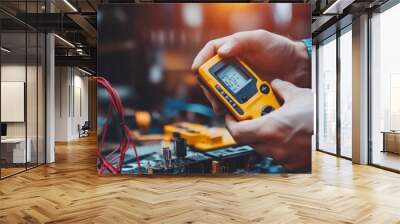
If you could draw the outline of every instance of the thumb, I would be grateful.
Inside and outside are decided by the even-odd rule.
[[[284,101],[288,101],[295,93],[295,90],[299,87],[297,87],[293,84],[289,82],[278,79],[274,79],[271,83],[271,85],[273,89],[278,95],[282,97]]]
[[[204,87],[202,83],[199,83],[202,90],[206,97],[209,101],[210,102],[213,109],[216,114],[223,114],[224,112],[224,107],[220,105],[220,102],[210,93],[206,87]]]

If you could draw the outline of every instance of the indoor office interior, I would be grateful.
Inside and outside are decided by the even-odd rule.
[[[203,177],[166,178],[118,177],[100,177],[96,170],[97,129],[97,75],[97,41],[97,8],[104,3],[140,3],[140,0],[0,0],[0,69],[1,132],[0,159],[0,222],[15,223],[32,220],[37,222],[70,221],[74,224],[86,219],[97,219],[105,223],[120,221],[124,218],[141,223],[191,223],[196,221],[229,223],[272,222],[279,218],[281,223],[315,221],[327,223],[397,223],[400,219],[399,185],[400,157],[400,68],[398,53],[400,49],[400,31],[397,27],[400,20],[400,4],[398,0],[363,1],[345,0],[306,0],[292,2],[309,4],[312,12],[311,38],[313,43],[312,58],[312,89],[314,93],[314,130],[312,150],[312,174],[261,176],[215,178]],[[169,73],[190,73],[190,68],[182,68],[178,60],[192,61],[187,58],[179,58],[170,53]],[[136,47],[131,42],[118,39],[117,50]],[[288,4],[278,10],[282,13],[296,15]],[[161,68],[151,68],[159,75],[147,78],[159,80]],[[195,86],[195,80],[178,80],[174,76],[173,81],[189,82]],[[154,213],[148,212],[158,206],[162,207]],[[124,17],[120,15],[114,18],[124,22]],[[191,15],[193,8],[181,14]],[[162,32],[156,29],[155,36]],[[181,194],[190,195],[181,199]],[[194,38],[185,41],[198,41]]]
[[[87,54],[80,51],[64,38],[56,34],[51,38],[52,45],[50,50],[47,30],[43,27],[37,26],[41,18],[31,19],[27,15],[38,15],[46,12],[46,1],[38,1],[2,1],[0,5],[1,9],[0,16],[1,73],[1,116],[0,180],[48,163],[55,162],[54,149],[54,144],[76,140],[83,137],[87,137],[95,128],[89,121],[89,108],[95,108],[95,88],[92,71],[88,68],[60,60],[48,59],[60,55],[74,56]],[[52,81],[52,94],[49,96],[49,72],[57,74]],[[50,132],[47,128],[50,123],[53,127]],[[89,104],[89,97],[94,97],[91,104]],[[54,103],[48,103],[51,96]],[[51,112],[45,110],[51,107]],[[56,8],[57,3],[51,7]],[[63,8],[56,9],[60,12]],[[47,120],[54,116],[53,120]],[[90,117],[94,119],[95,114]],[[50,141],[48,135],[52,136]]]
[[[74,21],[67,16],[65,27],[48,27],[41,25],[43,18],[26,16],[25,12],[30,15],[63,12],[76,14],[76,7],[64,2],[29,1],[10,1],[2,1],[1,17],[3,21],[1,32],[1,107],[2,161],[1,170],[2,178],[37,166],[46,162],[46,144],[51,145],[57,142],[66,142],[76,140],[96,130],[96,110],[94,77],[96,68],[95,57],[96,41],[90,37],[94,32],[80,24],[70,24]],[[352,160],[353,154],[353,116],[360,116],[353,112],[353,78],[354,43],[352,20],[355,15],[343,13],[339,16],[313,16],[313,88],[315,92],[315,122],[314,149],[343,159]],[[368,30],[363,33],[369,41],[363,46],[368,58],[365,65],[365,75],[369,78],[364,85],[367,102],[367,115],[365,127],[368,137],[366,141],[370,142],[367,148],[365,164],[376,166],[396,171],[400,170],[399,138],[398,131],[400,127],[400,103],[397,99],[400,89],[400,70],[395,56],[400,47],[396,40],[400,35],[399,31],[393,28],[399,18],[400,6],[389,1],[376,6],[372,9],[364,9],[363,13],[368,15]],[[52,142],[46,142],[46,113],[46,92],[50,89],[45,76],[51,72],[55,74],[52,81],[54,102],[54,128]],[[78,3],[80,12],[87,11],[83,18],[93,24],[96,6],[101,3],[94,0],[93,4]],[[314,24],[322,19],[329,21],[322,25]],[[54,33],[51,40],[48,36],[50,31]],[[319,7],[325,7],[322,2]],[[61,23],[61,19],[54,22]]]
[[[354,70],[353,65],[356,56],[353,52],[353,44],[356,40],[353,36],[353,27],[349,17],[344,17],[338,29],[323,31],[314,41],[314,55],[313,68],[316,85],[316,141],[315,148],[319,151],[346,159],[351,160],[354,154],[352,144],[353,140],[352,133],[356,131],[353,127],[353,115],[356,120],[361,116],[365,116],[366,141],[370,143],[367,147],[366,164],[398,172],[400,171],[400,126],[399,116],[400,108],[400,102],[397,98],[400,96],[399,81],[400,68],[395,55],[400,46],[394,41],[400,37],[400,32],[394,28],[396,23],[400,18],[400,5],[396,5],[390,8],[383,6],[378,12],[374,11],[369,12],[370,17],[367,21],[367,29],[364,35],[367,40],[364,46],[366,76],[367,80],[357,87],[364,89],[364,96],[367,114],[353,113],[353,101],[355,90],[352,81],[361,82],[359,77],[353,75]]]
[[[45,163],[45,92],[45,81],[46,81],[44,69],[45,65],[45,35],[32,27],[29,27],[22,24],[15,23],[15,30],[5,30],[1,26],[1,55],[0,59],[1,67],[1,116],[0,174],[1,179],[30,169]],[[0,14],[1,20],[4,21],[6,15]]]

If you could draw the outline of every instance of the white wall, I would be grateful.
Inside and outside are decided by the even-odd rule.
[[[36,67],[28,65],[26,69],[25,65],[11,64],[7,65],[1,65],[1,81],[8,82],[26,82],[25,78],[26,74],[26,70],[27,68],[29,82],[29,86],[36,86],[36,80],[31,80],[30,74],[36,74]],[[7,122],[7,137],[25,137],[25,122]],[[27,88],[27,106],[34,107],[35,112],[37,103],[36,100],[36,88]],[[29,124],[28,129],[31,127],[36,130],[36,121],[37,117],[36,113],[31,113],[27,113],[28,122],[34,121],[34,124]],[[1,108],[1,110],[7,110],[7,108]],[[30,112],[32,111],[32,107],[31,109],[26,109]],[[29,134],[28,132],[28,137],[30,137]],[[35,127],[32,126],[35,125]]]
[[[54,112],[55,118],[55,141],[68,141],[68,106],[69,108],[68,102],[69,98],[68,93],[69,80],[70,78],[68,74],[68,67],[56,67],[55,70],[55,114]]]
[[[79,135],[78,130],[77,128],[78,124],[83,125],[85,121],[88,121],[88,78],[81,75],[83,74],[79,72],[79,75],[76,75],[77,70],[73,70],[75,71],[73,86],[74,84],[74,90],[73,92],[74,96],[72,96],[74,100],[74,107],[72,110],[72,117],[71,124],[72,128],[71,132],[72,136],[76,137]]]
[[[1,66],[1,80],[4,81],[18,81],[25,82],[25,65],[19,65],[15,64],[17,65],[5,65]],[[25,137],[25,123],[23,122],[18,122],[14,123],[7,123],[7,137]],[[1,108],[1,110],[6,110],[6,108]]]
[[[55,138],[56,141],[68,141],[76,139],[79,137],[78,129],[78,125],[83,125],[85,121],[88,121],[88,78],[84,76],[84,74],[75,68],[69,67],[56,67],[56,76],[55,107],[55,123],[56,127]]]

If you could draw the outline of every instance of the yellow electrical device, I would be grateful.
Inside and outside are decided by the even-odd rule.
[[[236,57],[226,58],[221,58],[218,54],[204,63],[199,69],[199,79],[229,110],[234,117],[239,121],[253,119],[269,113],[279,108],[280,105],[273,92],[269,83],[260,79],[250,67],[246,65],[243,61]]]
[[[180,122],[178,123],[170,124],[164,126],[164,141],[170,141],[174,137],[174,133],[179,133],[180,137],[185,138],[188,145],[193,147],[198,150],[204,151],[208,151],[224,147],[235,145],[236,143],[226,128],[216,127],[209,127],[199,124],[184,122]]]

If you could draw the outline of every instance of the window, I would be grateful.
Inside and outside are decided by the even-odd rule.
[[[351,26],[347,32],[343,33],[340,37],[340,154],[345,157],[352,158],[352,37]]]
[[[399,99],[400,93],[400,65],[398,57],[398,52],[400,52],[400,30],[396,28],[400,19],[400,4],[399,4],[379,14],[375,14],[371,19],[372,39],[371,69],[371,95],[370,99],[371,141],[372,141],[371,158],[373,164],[393,169],[400,170],[400,103]]]
[[[336,153],[336,109],[336,75],[337,77],[336,68],[336,38],[330,41],[319,46],[318,51],[318,122],[318,149],[324,151],[332,153]]]

